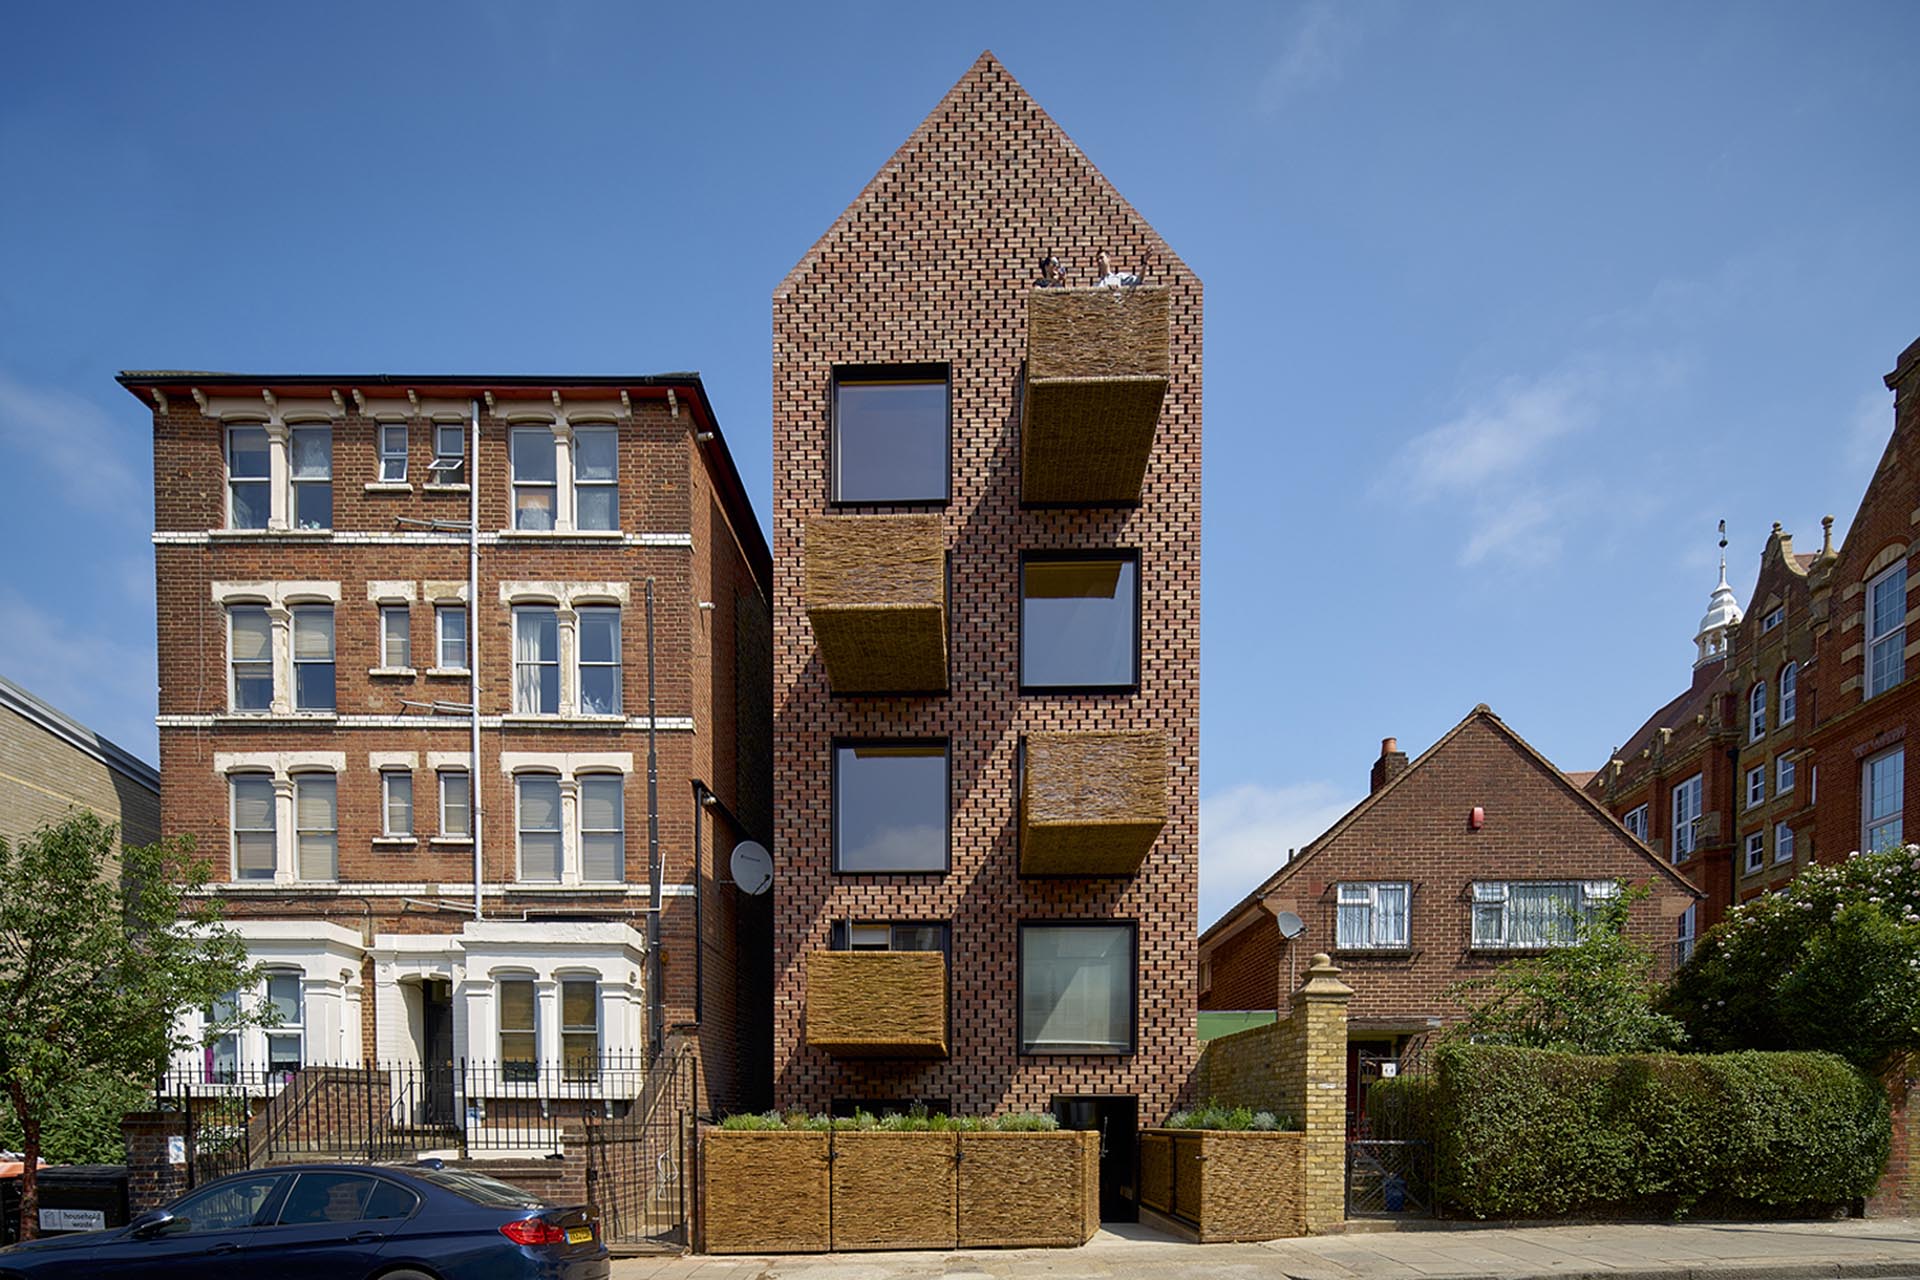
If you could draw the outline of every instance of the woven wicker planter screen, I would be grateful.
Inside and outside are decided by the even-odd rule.
[[[1037,289],[1028,294],[1027,383],[1023,400],[1022,453],[1023,500],[1037,503],[1106,503],[1138,500],[1170,372],[1169,298],[1164,285],[1129,288]]]
[[[939,516],[818,516],[807,521],[804,537],[807,612],[831,686],[836,693],[938,692],[947,688],[944,540]]]
[[[952,1133],[902,1133],[854,1132],[833,1135],[832,1230],[834,1250],[911,1249],[952,1249],[956,1240],[956,1135]]]
[[[705,1251],[716,1253],[826,1252],[830,1247],[828,1134],[821,1132],[739,1132],[708,1130],[701,1136],[702,1167],[701,1213]]]
[[[1026,739],[1022,803],[1021,872],[1031,876],[1132,875],[1137,871],[1167,820],[1170,735],[1160,731],[1035,734]]]
[[[1276,1239],[1305,1234],[1305,1134],[1298,1132],[1236,1132],[1148,1129],[1140,1137],[1141,1199],[1144,1206],[1191,1223],[1203,1243]]]
[[[814,951],[807,957],[805,1040],[814,1047],[839,1057],[933,1058],[946,1056],[946,958],[937,952]]]
[[[1098,1230],[1098,1133],[1091,1131],[961,1133],[958,1196],[958,1247],[1061,1247],[1082,1245]]]

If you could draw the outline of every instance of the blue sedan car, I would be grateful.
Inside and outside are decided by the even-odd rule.
[[[124,1228],[59,1237],[0,1249],[0,1280],[101,1276],[149,1280],[607,1280],[610,1265],[596,1218],[586,1206],[557,1206],[493,1178],[428,1162],[413,1166],[293,1165],[237,1174],[199,1188],[168,1207],[144,1214]]]

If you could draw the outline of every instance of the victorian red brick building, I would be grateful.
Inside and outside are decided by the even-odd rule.
[[[1201,934],[1199,956],[1201,1008],[1211,1010],[1276,1010],[1316,952],[1331,952],[1353,990],[1348,1020],[1351,1053],[1392,1057],[1412,1038],[1439,1028],[1461,1012],[1445,993],[1456,982],[1488,975],[1504,960],[1573,941],[1580,921],[1625,883],[1651,890],[1630,908],[1629,931],[1654,949],[1660,970],[1670,970],[1672,949],[1662,945],[1700,893],[1482,704],[1412,763],[1389,738],[1372,770],[1370,794]]]
[[[233,1000],[273,1004],[280,1023],[216,1038],[179,1068],[217,1080],[308,1063],[440,1066],[477,1060],[520,1074],[556,1066],[577,1087],[604,1061],[639,1061],[677,1027],[699,1040],[710,1108],[759,1102],[766,1092],[765,992],[770,911],[740,897],[725,871],[735,841],[771,835],[770,557],[698,375],[559,379],[126,373],[119,380],[154,411],[162,828],[195,839],[265,982]]]
[[[1193,1067],[1192,923],[1196,904],[1201,283],[991,55],[983,55],[781,284],[774,296],[776,895],[775,1083],[781,1104],[811,1108],[922,1102],[970,1112],[1057,1108],[1072,1123],[1158,1122],[1175,1106]],[[1059,259],[1061,287],[1037,287],[1045,257]]]

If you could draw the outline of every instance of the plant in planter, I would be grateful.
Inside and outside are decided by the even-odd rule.
[[[1176,1112],[1162,1128],[1144,1130],[1141,1137],[1141,1202],[1149,1208],[1185,1220],[1195,1227],[1202,1242],[1269,1239],[1305,1234],[1304,1136],[1289,1117],[1245,1107],[1228,1108],[1210,1101],[1191,1111]]]

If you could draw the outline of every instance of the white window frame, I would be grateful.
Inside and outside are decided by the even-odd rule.
[[[566,703],[560,616],[561,610],[552,604],[524,604],[512,608],[514,657],[513,705],[515,715],[560,715]],[[522,619],[531,619],[536,615],[551,615],[553,622],[554,649],[552,657],[523,660],[520,656]],[[524,704],[522,694],[522,674],[524,669],[544,670],[550,666],[554,671],[556,695],[552,709]],[[536,701],[538,689],[543,682],[536,682]]]
[[[1649,804],[1643,803],[1628,811],[1622,818],[1622,825],[1632,834],[1644,842],[1648,839],[1649,827]]]
[[[579,691],[578,703],[580,714],[622,715],[624,705],[623,612],[619,605],[583,605],[576,607],[575,631],[576,687]],[[586,657],[585,634],[590,620],[597,622],[609,616],[612,620],[613,636],[613,657],[611,661],[588,661]],[[590,671],[610,670],[612,674],[613,707],[588,713],[586,709],[586,675]]]
[[[387,670],[410,670],[412,666],[411,608],[406,603],[384,604],[379,607],[380,623],[380,668]],[[395,637],[392,624],[397,617],[399,625],[399,653],[394,650]]]
[[[442,839],[471,841],[472,836],[472,813],[473,793],[471,771],[466,768],[444,767],[436,770],[436,788],[438,803],[438,831]],[[466,798],[464,804],[466,815],[462,828],[458,830],[451,829],[448,822],[447,790],[450,779],[458,777],[466,787]]]
[[[468,671],[470,660],[468,654],[469,635],[467,606],[464,602],[442,601],[434,605],[435,629],[435,669],[444,672]],[[448,635],[448,619],[455,616],[459,619],[459,634],[457,650],[453,654],[456,660],[449,664]]]
[[[1749,741],[1757,741],[1765,736],[1767,728],[1767,687],[1765,681],[1760,681],[1753,686],[1749,694]]]
[[[514,775],[513,782],[515,817],[516,882],[526,884],[561,884],[567,881],[566,833],[565,828],[566,792],[565,779],[553,772],[529,770]],[[529,877],[525,860],[525,838],[528,834],[553,835],[558,839],[558,856],[553,877]],[[532,781],[551,784],[554,790],[553,827],[528,828],[524,814],[523,787]]]
[[[408,482],[408,463],[409,427],[405,421],[395,422],[376,422],[376,433],[379,482],[385,484],[403,484]]]
[[[449,487],[463,487],[467,484],[466,461],[466,428],[464,424],[437,422],[433,424],[434,460],[429,469],[428,484]],[[452,439],[459,447],[450,453],[445,447],[448,436],[452,432]]]
[[[571,449],[572,481],[573,485],[572,504],[575,528],[582,531],[603,532],[618,531],[621,527],[619,472],[619,434],[616,425],[601,423],[584,423],[574,425]],[[614,474],[610,480],[590,480],[581,478],[583,450],[580,446],[583,437],[609,436],[613,440],[614,460]],[[613,519],[610,525],[588,525],[582,520],[583,505],[580,499],[583,490],[609,490],[613,496]]]
[[[1782,754],[1776,761],[1775,794],[1780,795],[1789,794],[1794,790],[1797,782],[1797,768],[1795,758]]]
[[[515,972],[495,975],[496,1050],[503,1083],[529,1083],[537,1079],[540,1060],[540,1002],[538,981],[535,974]],[[507,985],[524,983],[528,991],[529,1027],[507,1026],[504,995]],[[526,1038],[531,1048],[525,1057],[510,1057],[506,1042],[509,1036]]]
[[[1767,633],[1781,625],[1784,617],[1784,606],[1777,606],[1763,615],[1761,628],[1763,634]]]
[[[228,687],[228,708],[233,714],[268,715],[273,713],[275,674],[274,652],[276,647],[272,614],[268,606],[262,603],[235,602],[226,605],[229,682]],[[243,663],[234,657],[234,616],[242,612],[257,614],[266,625],[267,656],[264,662],[256,659]],[[265,706],[241,707],[238,697],[241,665],[251,668],[264,667],[267,686]]]
[[[1701,815],[1702,789],[1702,775],[1696,774],[1675,785],[1670,796],[1671,840],[1671,861],[1679,863],[1692,856],[1698,845],[1697,823]]]
[[[301,603],[290,607],[290,631],[292,679],[290,693],[294,711],[301,712],[336,713],[338,708],[337,611],[332,603]],[[299,636],[302,618],[317,616],[323,613],[327,616],[330,645],[328,658],[323,662],[318,659],[302,659],[299,655]],[[301,700],[301,670],[303,666],[327,666],[333,671],[333,699],[327,706],[307,706]]]
[[[384,839],[412,839],[415,835],[416,823],[414,797],[414,771],[402,766],[388,766],[379,771],[380,787],[381,832]],[[405,812],[405,827],[395,826],[394,813],[396,794],[399,790],[404,792]]]
[[[1767,766],[1764,764],[1747,769],[1745,776],[1745,807],[1749,809],[1758,807],[1766,801]]]
[[[1685,964],[1692,956],[1696,942],[1698,903],[1688,905],[1678,919],[1676,945],[1676,964]]]
[[[562,972],[555,975],[557,1007],[560,1026],[560,1052],[563,1079],[569,1082],[584,1082],[598,1079],[602,1048],[602,1023],[600,978],[597,973]],[[567,1012],[567,988],[581,986],[589,987],[592,995],[589,1002],[593,1017],[591,1024],[569,1022]],[[575,1042],[591,1038],[591,1046],[584,1057],[584,1066],[574,1055]]]
[[[1793,722],[1797,715],[1797,662],[1788,662],[1782,666],[1778,675],[1779,694],[1778,724],[1783,727]]]
[[[330,423],[300,422],[289,424],[288,451],[289,500],[288,519],[290,527],[312,531],[332,530],[334,526],[334,507],[332,453],[333,431]],[[322,433],[328,438],[327,465],[325,474],[301,475],[298,469],[299,439],[301,434]],[[325,485],[329,494],[326,524],[304,525],[300,524],[300,495],[303,486],[319,487]]]
[[[1796,837],[1793,828],[1782,821],[1774,826],[1774,863],[1779,864],[1793,861],[1796,853]]]
[[[1861,767],[1861,805],[1862,835],[1860,847],[1862,852],[1871,852],[1880,847],[1887,847],[1904,841],[1903,821],[1904,803],[1904,744],[1878,753],[1863,761]],[[1886,813],[1876,816],[1873,811],[1873,796],[1872,783],[1875,767],[1898,758],[1894,776],[1899,784],[1894,807]],[[1895,829],[1894,839],[1883,846],[1876,840],[1877,834],[1890,827]]]
[[[1868,581],[1863,612],[1865,635],[1863,682],[1864,698],[1874,697],[1898,685],[1904,678],[1904,661],[1906,601],[1906,562],[1904,558]],[[1883,619],[1876,614],[1881,588],[1897,576],[1901,586],[1893,595],[1888,618]],[[1874,659],[1882,653],[1889,655],[1884,680]]]
[[[1744,839],[1744,872],[1749,874],[1763,870],[1766,861],[1765,838],[1765,830],[1747,833]]]
[[[339,774],[324,770],[306,770],[292,775],[294,824],[293,862],[294,878],[300,883],[338,883],[339,877]],[[333,792],[331,826],[309,827],[302,825],[301,808],[302,789],[322,783]],[[318,848],[324,843],[331,866],[331,875],[309,876],[305,846],[310,838]]]
[[[1600,904],[1618,897],[1619,885],[1613,880],[1503,880],[1499,881],[1476,881],[1471,886],[1469,948],[1478,951],[1507,950],[1548,950],[1575,945],[1578,941],[1578,925],[1590,919]],[[1558,889],[1570,891],[1575,929],[1565,937],[1551,941],[1512,941],[1513,926],[1510,910],[1514,887],[1533,889]],[[1488,922],[1498,927],[1482,928]]]
[[[594,771],[580,774],[575,780],[578,791],[578,815],[580,858],[580,875],[582,883],[624,883],[626,862],[625,815],[625,774],[611,771]],[[590,787],[611,785],[617,790],[617,801],[614,812],[617,825],[610,828],[591,828],[587,826],[587,793]],[[588,851],[589,837],[614,837],[618,848],[617,863],[619,874],[611,878],[589,876],[588,871]]]
[[[293,1060],[299,1067],[307,1062],[305,1039],[306,974],[298,968],[276,966],[266,969],[262,975],[261,999],[264,1007],[274,1007],[273,986],[275,981],[292,981],[294,989],[295,1018],[278,1022],[265,1028],[266,1057],[264,1061],[269,1070],[274,1069],[274,1042],[291,1040],[294,1045]]]
[[[549,425],[515,426],[509,431],[508,454],[510,489],[510,528],[521,531],[548,532],[560,529],[561,498],[560,489],[559,446]],[[546,447],[554,452],[554,478],[550,480],[522,479],[517,467],[518,455],[513,445],[523,437],[545,436]],[[520,500],[522,490],[545,490],[548,496],[551,519],[544,529],[534,525],[521,523],[522,510]]]
[[[280,865],[278,807],[274,776],[271,772],[260,770],[234,770],[227,774],[229,807],[228,820],[229,830],[231,881],[235,883],[250,882],[271,882],[277,878]],[[268,795],[268,826],[242,828],[238,822],[238,786],[244,782],[265,783]],[[264,834],[269,838],[271,857],[265,874],[242,875],[240,846],[243,833],[258,836]]]
[[[1412,884],[1406,881],[1377,881],[1373,882],[1340,882],[1335,889],[1335,945],[1337,950],[1405,950],[1411,947],[1411,910]],[[1383,892],[1400,894],[1400,908],[1397,918],[1401,927],[1398,938],[1389,936],[1393,931],[1382,926],[1395,917],[1383,913],[1380,900]],[[1349,909],[1365,909],[1365,938],[1357,938],[1345,929]]]
[[[225,527],[229,529],[243,529],[265,531],[271,527],[273,499],[273,464],[274,444],[266,423],[245,421],[227,424],[225,428],[225,469],[227,477],[227,507]],[[267,463],[265,475],[236,477],[233,470],[234,449],[233,442],[236,432],[259,431]],[[265,494],[265,514],[261,523],[241,526],[234,522],[236,488],[241,485],[258,486]]]

